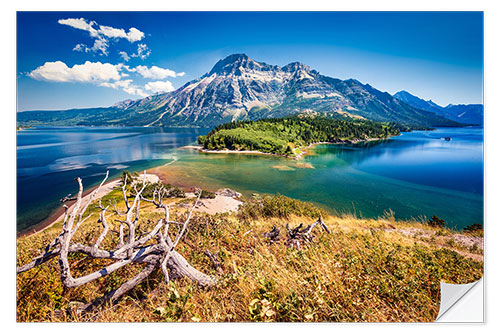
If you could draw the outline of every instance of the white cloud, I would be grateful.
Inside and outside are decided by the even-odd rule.
[[[102,39],[99,39],[95,40],[93,47],[89,50],[93,52],[102,51],[100,52],[104,55],[108,55],[107,49],[109,45],[107,41]]]
[[[136,28],[131,27],[127,33],[124,29],[100,25],[94,21],[88,21],[83,18],[70,18],[66,19],[57,20],[59,24],[66,25],[81,30],[89,32],[91,38],[95,39],[93,46],[89,48],[86,44],[77,44],[73,49],[74,51],[87,52],[99,52],[103,55],[108,55],[109,39],[125,39],[132,43],[142,40],[145,36],[144,33]],[[150,52],[145,44],[139,44],[139,46],[146,47],[146,49],[142,49],[138,47],[137,57],[144,59],[148,56]]]
[[[94,21],[88,22],[83,18],[71,18],[67,19],[62,19],[58,20],[58,23],[63,25],[67,25],[74,28],[82,30],[87,31],[90,33],[91,37],[98,37],[98,32],[93,26],[98,24]]]
[[[143,60],[147,58],[149,56],[151,52],[147,46],[146,44],[138,44],[138,46],[137,53],[133,54],[131,54],[131,57],[137,57]]]
[[[139,88],[135,86],[131,86],[129,87],[121,89],[131,95],[137,95],[142,97],[146,97],[149,96],[148,94],[143,92],[142,89]]]
[[[86,49],[86,45],[84,44],[78,44],[73,48],[73,52],[74,51],[84,52]]]
[[[121,58],[126,62],[128,62],[130,59],[129,55],[126,53],[128,52],[122,51],[119,52]]]
[[[89,48],[87,45],[83,44],[77,44],[73,49],[73,51],[86,52],[96,52],[100,51],[102,55],[108,55],[108,51],[107,50],[109,45],[107,41],[102,39],[96,39],[94,43],[93,47]]]
[[[170,81],[153,81],[147,83],[144,88],[155,93],[162,92],[170,92],[176,90]]]
[[[109,63],[93,62],[87,61],[83,64],[77,64],[70,67],[61,61],[46,62],[26,75],[36,80],[55,82],[66,82],[89,83],[94,84],[98,86],[121,90],[129,94],[144,97],[149,96],[146,91],[151,93],[168,92],[175,90],[173,84],[169,81],[160,81],[167,77],[175,77],[184,75],[184,73],[177,73],[171,70],[154,66],[150,67],[144,66],[138,66],[135,68],[131,68],[127,65],[121,64],[114,65]],[[147,82],[144,86],[134,84],[133,78],[127,79],[123,79],[130,76],[127,72],[135,73],[134,75],[150,79],[158,79],[154,81]]]
[[[48,62],[32,71],[27,75],[34,79],[55,82],[103,82],[113,80],[119,80],[121,76],[120,72],[121,66],[108,63],[92,62],[87,61],[81,65],[75,65],[72,67],[68,67],[63,61],[58,61],[54,62]]]
[[[132,43],[138,41],[139,41],[145,37],[144,33],[139,30],[135,28],[130,28],[128,33],[126,33],[124,29],[120,29],[107,26],[103,26],[101,25],[99,29],[98,33],[109,38],[122,38],[126,39],[130,42]]]
[[[136,72],[145,78],[154,79],[164,79],[168,77],[179,77],[185,75],[185,72],[177,73],[174,71],[169,69],[163,68],[157,66],[153,66],[149,68],[146,66],[141,65],[134,68],[131,68],[127,67],[125,68],[131,72]]]
[[[99,86],[112,88],[116,89],[121,88],[125,88],[129,87],[132,81],[133,80],[129,79],[127,80],[118,81],[112,82],[104,82],[99,84]]]
[[[133,84],[131,79],[119,81],[111,82],[104,82],[99,84],[99,86],[112,88],[115,89],[120,89],[126,92],[131,95],[137,95],[143,97],[147,97],[148,95],[139,87]]]
[[[143,39],[145,35],[144,34],[143,32],[133,27],[131,28],[130,28],[128,33],[127,34],[127,39],[131,42],[139,41]]]

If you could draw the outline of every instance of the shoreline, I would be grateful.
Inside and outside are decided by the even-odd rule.
[[[312,148],[316,145],[327,144],[337,145],[344,144],[355,144],[363,142],[367,142],[385,140],[389,139],[397,135],[393,135],[386,138],[370,138],[363,140],[348,140],[336,142],[314,142],[305,147],[301,147],[297,148],[302,152],[297,155],[291,156],[264,152],[256,150],[232,150],[228,149],[216,150],[211,150],[203,148],[203,146],[199,145],[187,145],[180,148],[187,149],[195,149],[202,153],[217,154],[238,154],[261,155],[265,155],[281,157],[290,158],[297,160],[299,160],[310,152],[307,150]]]
[[[260,155],[264,155],[282,157],[298,160],[302,159],[303,156],[309,154],[308,150],[316,145],[325,144],[340,144],[365,142],[389,139],[387,138],[370,138],[366,140],[343,142],[317,142],[309,144],[308,146],[299,148],[301,153],[295,156],[289,156],[263,152],[254,150],[246,150],[238,151],[226,149],[227,150],[208,150],[199,145],[189,145],[178,148],[185,149],[195,149],[202,153],[225,154],[237,154]],[[65,208],[61,205],[44,220],[36,224],[16,233],[16,238],[28,236],[36,234],[49,228],[64,218]],[[120,179],[119,177],[104,183],[100,191],[96,196],[94,200],[101,198],[112,191],[114,187],[119,184]],[[86,200],[90,194],[99,186],[97,184],[89,189],[84,191],[82,199]],[[161,175],[154,171],[158,166],[141,171],[140,173],[146,171],[148,175],[155,175],[161,179]],[[185,184],[177,184],[177,186],[187,191],[190,186]],[[175,159],[161,166],[160,167],[169,165],[175,162]],[[72,208],[75,202],[74,201],[69,205],[68,209]]]
[[[269,153],[253,150],[231,150],[227,149],[221,150],[210,150],[202,148],[197,148],[197,150],[203,153],[208,153],[223,154],[227,153],[228,154],[239,154],[260,155],[268,155],[275,156],[286,157],[285,155],[281,155],[277,154]]]
[[[29,227],[23,231],[17,232],[16,239],[33,236],[42,232],[53,226],[64,218],[65,210],[62,204],[59,208],[58,208],[45,219],[39,223]],[[220,209],[231,211],[237,208],[241,201],[221,195],[216,195],[216,198],[212,199],[202,199],[207,202],[202,207],[198,207],[196,211],[203,211],[214,214],[213,210],[219,211]],[[121,177],[117,177],[104,183],[99,191],[94,198],[94,202],[120,187]],[[158,180],[165,181],[163,175],[154,169],[170,165],[176,161],[174,160],[157,167],[155,167],[143,170],[139,174],[146,172],[147,177],[146,181],[153,182]],[[96,185],[83,192],[82,196],[82,200],[85,204],[91,193],[100,185]],[[174,185],[182,189],[188,194],[191,186],[184,184]],[[72,201],[68,206],[68,210],[72,209],[76,202],[77,201]],[[236,201],[237,205],[235,207],[235,202],[232,201]]]
[[[49,228],[64,218],[65,209],[62,205],[58,208],[45,219],[39,223],[36,224],[24,230],[16,233],[16,238],[24,237],[28,237],[39,233]],[[118,179],[111,180],[103,184],[99,192],[95,195],[94,201],[106,195],[112,191],[120,182],[120,178],[116,178]],[[82,195],[82,200],[84,201],[89,198],[90,194],[100,185],[96,185],[89,189],[84,191]],[[72,201],[72,203],[68,207],[69,211],[73,207],[76,201]]]
[[[60,220],[64,218],[64,214],[65,210],[62,204],[59,208],[58,208],[46,218],[42,221],[36,224],[16,233],[16,238],[27,237],[41,232],[51,227]],[[96,196],[94,200],[101,198],[106,195],[110,193],[120,182],[120,175],[115,178],[109,181],[102,185],[100,192]],[[83,200],[87,199],[88,197],[99,185],[95,185],[89,189],[84,191],[82,195]],[[148,175],[154,175],[159,177],[153,170],[158,167],[151,168],[142,170],[140,174],[144,173],[145,170]],[[166,163],[161,166],[167,166],[175,162],[175,158],[174,160]],[[72,208],[75,202],[73,200],[68,209]]]
[[[400,136],[401,134],[397,135],[393,135],[386,138],[369,138],[364,140],[360,140],[354,141],[347,140],[344,142],[317,142],[309,144],[307,147],[302,147],[298,149],[303,149],[299,155],[297,155],[296,160],[301,159],[303,155],[307,155],[309,152],[308,150],[312,148],[317,145],[331,145],[352,144],[356,144],[365,142],[378,141],[387,140],[393,137]]]

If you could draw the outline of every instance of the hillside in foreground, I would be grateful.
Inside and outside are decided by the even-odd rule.
[[[332,216],[312,205],[278,195],[246,200],[237,213],[214,214],[195,213],[189,225],[187,234],[176,249],[198,270],[217,277],[219,282],[215,288],[201,288],[186,278],[165,284],[160,268],[114,305],[108,304],[82,316],[74,311],[77,307],[117,287],[141,270],[145,264],[128,265],[107,276],[77,288],[64,288],[60,280],[58,263],[55,259],[17,276],[17,321],[204,321],[410,321],[434,321],[439,311],[440,281],[451,283],[468,283],[478,280],[483,272],[482,232],[461,233],[415,221],[396,221],[391,213],[377,219],[366,219],[348,215]],[[45,246],[61,232],[60,222],[45,231],[17,239],[17,265],[24,264],[40,253]],[[321,215],[330,233],[314,228],[312,241],[298,248],[287,245],[286,224],[293,228],[301,223],[305,225],[316,221]],[[83,254],[70,254],[71,269],[77,277],[92,271],[107,260],[91,261]],[[84,223],[74,238],[83,244],[93,244],[102,228],[94,217]],[[143,202],[139,222],[148,230],[163,215],[151,203]],[[180,220],[187,212],[194,198],[168,198],[172,220]],[[107,202],[120,199],[121,190],[114,190],[101,200]],[[110,229],[117,230],[119,216],[109,213]],[[277,238],[266,237],[275,225],[282,230]],[[117,233],[111,233],[111,242],[102,245],[112,248],[117,240]],[[214,255],[216,264],[205,254],[207,250]],[[124,203],[119,201],[118,210],[124,209]]]

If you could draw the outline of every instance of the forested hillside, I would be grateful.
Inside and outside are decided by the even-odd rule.
[[[395,125],[364,120],[343,120],[324,117],[290,117],[284,118],[263,119],[256,121],[242,121],[223,124],[216,127],[207,135],[198,137],[198,143],[208,150],[220,150],[224,149],[235,150],[255,150],[268,153],[283,155],[293,155],[295,147],[301,147],[320,142],[338,143],[345,142],[354,142],[372,139],[381,139],[401,134]]]

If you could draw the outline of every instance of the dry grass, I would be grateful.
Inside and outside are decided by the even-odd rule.
[[[414,234],[410,235],[393,231],[408,228],[417,228],[424,233],[437,230],[419,223],[397,222],[390,215],[379,219],[360,219],[346,215],[339,217],[328,216],[324,220],[333,232],[329,234],[315,230],[314,243],[299,250],[286,247],[281,240],[270,245],[262,235],[275,224],[283,230],[286,222],[294,225],[314,222],[312,217],[289,214],[279,217],[257,216],[251,211],[253,218],[249,219],[249,214],[231,215],[197,215],[190,225],[187,236],[177,249],[195,267],[207,273],[216,274],[209,259],[202,252],[208,249],[219,258],[224,272],[217,288],[203,290],[185,279],[165,285],[161,272],[155,272],[137,288],[113,306],[107,305],[92,314],[81,317],[69,311],[57,316],[55,310],[73,308],[77,302],[87,302],[118,286],[141,269],[139,265],[127,267],[93,283],[74,289],[66,289],[61,284],[56,260],[19,275],[17,282],[17,321],[117,321],[121,322],[162,321],[201,321],[205,322],[240,321],[434,321],[439,311],[439,282],[469,283],[482,277],[483,263],[460,254],[469,250],[457,244],[444,247],[430,238],[424,241]],[[23,264],[40,252],[43,247],[58,234],[59,229],[55,227],[35,235],[18,239],[18,264]],[[73,271],[82,274],[96,268],[99,263],[86,260],[83,256],[73,256]],[[77,241],[91,243],[100,230],[96,223],[87,222]],[[161,216],[150,206],[144,205],[142,219],[146,223]],[[184,211],[178,210],[175,214],[182,215]]]

